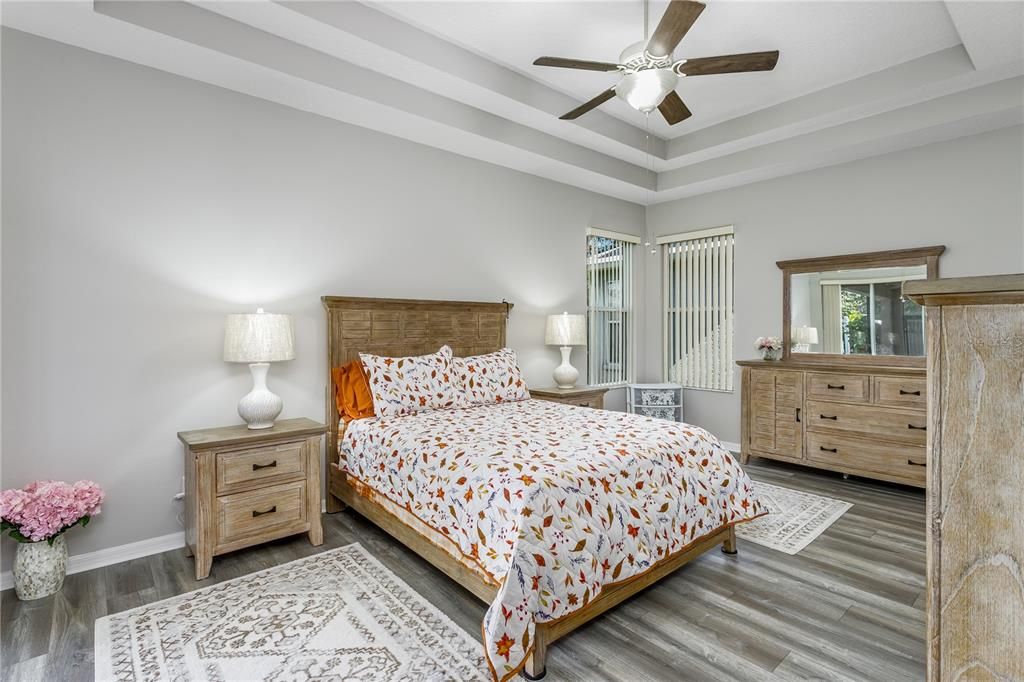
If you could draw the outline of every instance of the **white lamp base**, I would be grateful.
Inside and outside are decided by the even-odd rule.
[[[558,388],[574,388],[579,375],[579,371],[570,364],[571,346],[561,346],[560,349],[562,357],[562,363],[553,371],[553,378]]]
[[[269,368],[269,363],[254,363],[249,365],[253,379],[253,389],[241,399],[238,405],[238,412],[240,416],[247,424],[249,429],[263,429],[272,427],[275,420],[281,412],[283,407],[283,400],[267,388],[266,379]]]

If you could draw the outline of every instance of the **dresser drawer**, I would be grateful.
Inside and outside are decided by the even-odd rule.
[[[923,409],[927,406],[926,379],[890,377],[877,376],[873,378],[874,392],[873,402],[877,404],[899,406],[911,406]]]
[[[260,533],[272,528],[296,526],[300,527],[305,525],[307,520],[306,508],[305,481],[298,481],[271,487],[217,498],[218,518],[218,544],[224,544],[246,536]]]
[[[895,440],[923,446],[926,441],[926,427],[927,419],[925,411],[866,405],[858,405],[809,400],[806,404],[806,413],[804,419],[808,431],[851,433],[859,434],[872,439]]]
[[[821,463],[833,469],[880,473],[902,478],[922,484],[926,477],[926,451],[924,447],[899,444],[889,444],[865,438],[833,434],[819,433],[808,431],[806,438],[806,458],[812,462]]]
[[[925,482],[927,457],[924,447],[894,443],[886,443],[870,439],[807,431],[807,460],[826,465],[830,468],[856,470],[890,475],[921,483]]]
[[[221,494],[251,487],[305,476],[304,440],[259,448],[233,451],[218,452],[216,458],[217,493]]]
[[[868,402],[870,398],[869,388],[870,380],[867,375],[849,374],[815,373],[810,372],[806,373],[806,396],[811,399],[856,402]]]

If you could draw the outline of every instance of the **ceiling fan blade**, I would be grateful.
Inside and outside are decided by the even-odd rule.
[[[539,66],[555,67],[573,69],[608,72],[619,70],[619,65],[614,63],[565,58],[542,56],[534,61],[533,64]]]
[[[690,76],[759,71],[768,71],[775,68],[780,52],[776,51],[750,53],[691,59],[687,60],[676,67],[677,72]]]
[[[688,31],[705,7],[703,3],[690,0],[672,0],[669,5],[649,41],[647,47],[647,52],[656,57],[664,57],[670,55]]]
[[[658,109],[669,125],[674,125],[688,118],[692,115],[690,111],[681,99],[677,92],[674,91],[669,93],[658,107]]]
[[[615,88],[610,88],[589,101],[559,117],[562,120],[573,120],[597,107],[615,96]]]

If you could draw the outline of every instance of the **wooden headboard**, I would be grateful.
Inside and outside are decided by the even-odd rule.
[[[514,304],[481,302],[323,296],[322,300],[327,316],[327,348],[328,352],[326,410],[328,461],[334,463],[338,461],[337,441],[339,416],[336,410],[331,369],[357,359],[360,352],[394,357],[429,354],[448,344],[456,356],[468,356],[492,352],[506,346],[506,321]]]

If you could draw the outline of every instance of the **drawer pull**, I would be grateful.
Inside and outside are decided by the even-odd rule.
[[[801,408],[797,407],[795,415],[796,417],[796,422],[799,423],[801,422]]]
[[[908,424],[908,429],[915,430],[922,430],[922,431],[927,429],[927,426],[917,426],[912,424]]]
[[[277,460],[274,460],[269,463],[265,464],[252,464],[252,470],[256,471],[268,468],[276,468],[277,464]]]
[[[276,504],[269,509],[263,511],[253,510],[252,513],[252,517],[255,518],[267,514],[275,513],[277,511]]]
[[[845,390],[845,385],[837,385],[827,384],[827,388],[830,390]]]
[[[837,453],[837,448],[827,448],[823,446],[819,446],[820,450],[826,452]]]
[[[908,465],[921,466],[923,467],[927,465],[926,464],[925,462],[917,462],[913,460],[909,459],[908,458],[907,463]]]
[[[922,395],[920,390],[912,391],[908,391],[901,389],[899,391],[899,395],[911,395],[918,396]]]
[[[830,420],[837,421],[838,417],[837,415],[835,416],[828,416],[821,414],[819,415],[820,419],[825,419]]]

